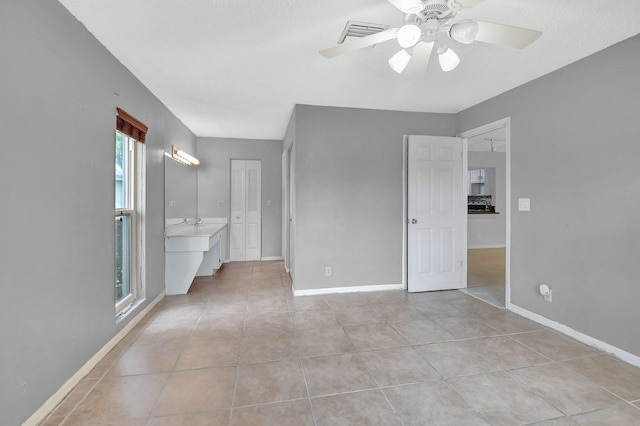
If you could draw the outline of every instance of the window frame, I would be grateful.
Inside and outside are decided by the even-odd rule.
[[[136,140],[122,132],[116,131],[115,137],[117,142],[118,133],[122,136],[125,142],[126,156],[126,170],[122,171],[127,177],[125,188],[124,207],[115,209],[115,218],[127,216],[129,219],[128,239],[129,281],[129,293],[120,300],[117,300],[117,293],[114,293],[116,316],[120,315],[130,307],[136,300],[138,285],[137,272],[140,266],[138,259],[138,206],[139,190],[138,192],[140,170],[138,164]],[[114,281],[114,291],[116,285]]]
[[[127,187],[127,204],[115,210],[116,217],[130,217],[129,236],[129,284],[130,294],[115,302],[116,320],[120,319],[138,303],[144,300],[146,288],[146,266],[145,253],[146,235],[145,231],[146,203],[146,136],[149,128],[143,123],[122,109],[117,106],[115,125],[116,130],[115,139],[116,145],[118,141],[118,133],[124,137],[127,143],[127,171],[130,178]],[[114,279],[114,300],[117,296],[115,290],[116,283]],[[114,258],[114,272],[117,272],[117,265]],[[117,238],[114,228],[114,242]]]

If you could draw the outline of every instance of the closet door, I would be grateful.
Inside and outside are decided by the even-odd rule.
[[[261,162],[257,160],[246,160],[246,189],[245,204],[246,208],[245,213],[246,222],[245,233],[245,256],[246,260],[261,260]]]
[[[261,256],[261,162],[257,160],[231,160],[231,174],[230,249],[230,261],[260,260]]]
[[[231,160],[231,203],[230,238],[230,261],[244,261],[245,260],[245,190],[246,184],[245,180],[246,168],[246,164],[244,160]]]

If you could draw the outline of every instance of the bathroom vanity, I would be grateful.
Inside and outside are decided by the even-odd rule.
[[[227,235],[227,218],[206,218],[204,219],[168,219],[165,229],[165,286],[167,295],[186,294],[195,276],[211,276],[219,269],[222,263],[226,259]]]

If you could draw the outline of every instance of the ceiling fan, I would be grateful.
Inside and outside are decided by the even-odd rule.
[[[539,31],[506,25],[467,19],[454,22],[456,15],[460,10],[474,7],[485,0],[387,0],[404,14],[404,25],[398,28],[389,29],[320,51],[321,56],[330,58],[395,39],[402,49],[390,58],[388,62],[391,68],[398,73],[402,73],[409,66],[413,75],[425,71],[434,48],[436,48],[441,69],[446,72],[455,69],[460,61],[459,56],[448,46],[451,39],[467,45],[477,41],[519,49],[526,48],[543,34]]]

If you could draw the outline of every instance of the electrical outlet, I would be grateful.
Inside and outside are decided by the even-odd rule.
[[[219,200],[219,207],[224,207],[224,200]]]
[[[547,284],[541,283],[543,284],[539,284],[539,291],[542,296],[543,296],[545,301],[552,302],[552,297],[553,291]]]
[[[325,268],[325,276],[330,277],[328,276],[332,276],[332,267],[328,266],[326,267]]]
[[[174,207],[176,206],[176,202],[174,201],[169,201],[169,207]]]

